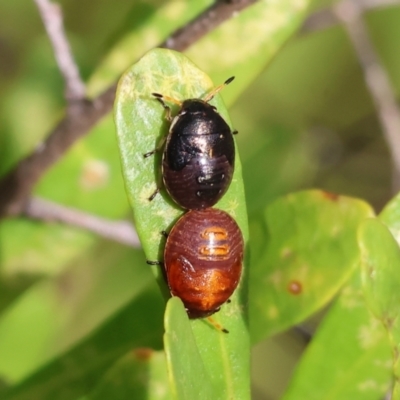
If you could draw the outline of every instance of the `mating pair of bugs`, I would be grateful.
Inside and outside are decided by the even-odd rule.
[[[233,176],[235,160],[234,133],[215,107],[208,102],[225,86],[234,80],[233,76],[221,85],[216,87],[202,99],[194,98],[182,101],[157,93],[152,93],[165,109],[170,126],[164,146],[162,161],[162,176],[164,185],[171,198],[180,206],[188,210],[176,223],[168,235],[165,247],[163,263],[148,260],[148,264],[163,264],[171,295],[181,297],[190,318],[206,317],[219,310],[220,306],[227,301],[237,287],[241,277],[244,246],[242,234],[235,220],[224,211],[212,208],[222,197],[229,187]],[[176,116],[172,116],[171,108],[165,102],[176,103],[180,108]],[[154,150],[144,155],[146,159],[158,150]],[[158,194],[158,190],[149,199],[150,201]]]

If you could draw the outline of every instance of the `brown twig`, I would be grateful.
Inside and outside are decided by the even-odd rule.
[[[58,125],[54,128],[45,141],[37,147],[36,151],[23,160],[0,181],[0,217],[15,215],[21,214],[26,206],[33,187],[46,171],[50,167],[61,157],[74,142],[90,131],[101,118],[111,111],[117,83],[113,83],[108,89],[93,101],[83,100],[76,101]],[[160,46],[180,51],[184,50],[207,33],[239,11],[252,4],[256,0],[232,0],[217,2],[184,27],[179,29],[164,42]]]
[[[36,149],[33,153],[23,160],[9,173],[0,181],[0,215],[7,216],[18,215],[22,213],[28,201],[31,192],[35,184],[49,167],[53,165],[65,152],[73,143],[89,131],[106,113],[110,111],[115,93],[116,85],[114,85],[92,102],[83,100],[76,103],[75,107],[71,107],[67,115],[53,130],[48,138],[41,144]]]
[[[200,15],[181,28],[177,30],[157,47],[162,47],[182,51],[211,31],[217,27],[223,22],[229,19],[243,9],[256,2],[256,0],[227,0],[223,1],[217,1]]]
[[[367,87],[372,97],[388,148],[392,156],[393,170],[393,188],[396,192],[400,187],[400,111],[397,105],[395,96],[393,92],[389,77],[385,68],[379,58],[369,37],[366,27],[362,18],[362,10],[359,6],[360,2],[353,0],[343,0],[334,7],[335,16],[343,23],[356,52],[362,69]]]
[[[34,197],[29,200],[25,209],[24,214],[30,218],[48,221],[56,221],[82,228],[105,238],[136,248],[140,247],[140,243],[137,235],[131,223],[123,220],[119,221],[111,220],[103,218],[81,211],[68,207],[63,206],[37,197]]]
[[[64,78],[66,87],[65,91],[67,101],[82,100],[85,95],[85,86],[80,76],[78,67],[77,66],[72,55],[69,43],[66,37],[63,25],[62,12],[60,6],[48,0],[34,0],[40,13],[48,36],[51,42],[56,60],[59,68]]]

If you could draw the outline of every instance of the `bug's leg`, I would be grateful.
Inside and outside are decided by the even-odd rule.
[[[162,105],[166,112],[166,117],[167,121],[171,122],[172,120],[171,108],[167,105],[165,103],[161,94],[156,93],[152,93],[155,98],[156,96],[157,101]]]
[[[209,323],[218,330],[223,332],[224,333],[228,333],[230,332],[226,329],[213,318],[209,316],[209,317],[206,318]],[[216,310],[219,311],[219,310],[220,309]]]
[[[157,176],[156,181],[156,188],[154,192],[148,197],[149,202],[150,201],[154,200],[155,197],[159,194],[161,190],[164,186],[164,184],[161,176]]]
[[[237,135],[239,132],[237,130],[233,130],[232,133],[233,135]]]
[[[146,263],[149,265],[155,265],[162,266],[163,264],[164,263],[160,261],[156,261],[146,260]]]
[[[144,158],[148,158],[149,156],[153,155],[158,152],[161,151],[164,146],[165,140],[166,140],[166,136],[164,136],[160,141],[156,148],[153,150],[149,152],[144,154]]]
[[[158,147],[153,150],[144,154],[143,157],[146,158],[150,156],[155,154],[155,153],[159,151],[159,148]]]
[[[156,261],[146,260],[146,263],[149,265],[157,265],[162,266],[165,264],[161,261]],[[163,235],[166,239],[168,236],[168,232],[164,230],[162,232],[161,230],[161,235]]]
[[[160,190],[157,186],[157,188],[153,194],[147,199],[150,201],[152,201],[160,191]]]
[[[166,104],[164,100],[174,103],[180,106],[183,104],[180,101],[170,97],[162,95],[163,94],[157,93],[152,93],[152,94],[161,105],[162,105],[166,112],[166,119],[170,122],[172,122],[173,117],[172,116],[171,108]],[[166,139],[166,135],[160,142],[157,147],[153,150],[144,154],[144,158],[146,158],[154,154],[162,149],[164,145]]]
[[[233,81],[235,77],[233,76],[228,79],[222,84],[216,87],[209,93],[207,95],[204,99],[205,102],[208,102],[213,99],[213,97],[227,85]]]
[[[164,186],[163,182],[162,177],[158,177],[157,179],[156,186],[157,184],[155,191],[149,196],[148,200],[151,201],[159,194],[161,190]]]
[[[171,97],[162,95],[163,94],[157,93],[152,93],[152,94],[156,99],[162,105],[166,112],[166,119],[170,122],[171,122],[173,118],[172,116],[171,109],[164,101],[168,101],[178,105],[181,107],[182,106],[182,102]]]

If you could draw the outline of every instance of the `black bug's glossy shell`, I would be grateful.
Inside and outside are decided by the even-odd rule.
[[[171,197],[182,207],[188,209],[201,209],[211,207],[225,194],[231,182],[234,170],[235,154],[234,142],[231,129],[213,106],[200,99],[189,99],[184,101],[178,114],[172,121],[165,147],[162,164],[162,171],[164,184]]]
[[[209,208],[204,210],[192,210],[183,215],[174,226],[168,236],[164,252],[164,267],[171,294],[180,298],[183,302],[191,318],[205,317],[216,312],[223,303],[227,301],[236,288],[240,280],[242,268],[244,245],[242,234],[236,222],[226,212],[216,209]]]

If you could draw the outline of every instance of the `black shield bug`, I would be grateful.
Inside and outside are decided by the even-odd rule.
[[[186,209],[202,209],[211,207],[225,194],[231,182],[234,170],[235,154],[233,135],[237,131],[232,131],[226,122],[214,106],[210,105],[209,101],[226,85],[233,81],[234,77],[231,77],[221,85],[215,88],[202,99],[194,98],[181,101],[156,93],[152,93],[166,110],[166,119],[171,122],[165,145],[162,162],[162,172],[163,182],[168,193],[177,204]],[[176,116],[172,117],[171,110],[165,101],[174,103],[180,106],[180,110]],[[147,157],[153,154],[157,149],[143,156]],[[150,197],[151,201],[158,192],[158,190]]]

